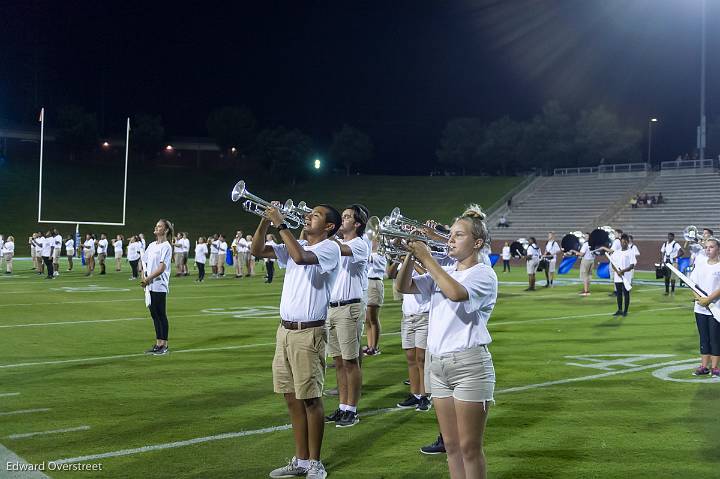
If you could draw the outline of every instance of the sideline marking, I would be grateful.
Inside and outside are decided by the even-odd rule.
[[[41,435],[46,435],[60,433],[73,432],[78,431],[89,430],[91,427],[84,425],[78,427],[45,431],[26,433],[9,435],[4,437],[11,439],[19,439]]]
[[[38,306],[43,305],[79,304],[105,303],[124,302],[144,302],[145,300],[143,296],[138,298],[106,300],[74,301],[44,302],[26,303],[0,304],[0,307]],[[172,301],[180,300],[195,300],[209,298],[240,297],[240,292],[232,294],[224,295],[210,295],[188,296],[173,296]]]
[[[14,411],[0,412],[0,416],[6,416],[22,414],[27,414],[37,412],[46,412],[52,410],[49,408],[35,408],[37,409],[16,410]]]
[[[17,396],[21,394],[19,392],[16,392],[12,393],[0,393],[0,397],[4,397]]]
[[[130,455],[158,450],[181,447],[201,443],[267,433],[291,429],[290,423],[284,425],[246,431],[226,433],[181,441],[144,446],[138,448],[126,449],[98,454],[59,459],[48,461],[57,464],[64,464],[93,461],[106,458]],[[584,381],[644,370],[656,367],[684,363],[696,360],[692,359],[652,364],[644,366],[594,375],[571,378],[504,389],[496,391],[497,394],[514,392],[576,382]],[[407,408],[396,408],[376,409],[363,414],[364,417],[386,413],[401,411],[407,411]]]
[[[8,464],[13,465],[17,464],[28,465],[28,463],[21,457],[17,455],[12,451],[0,444],[0,476],[5,477],[12,477],[18,479],[48,479],[50,477],[38,471],[8,471],[7,468]],[[5,472],[13,474],[11,476],[4,476]]]

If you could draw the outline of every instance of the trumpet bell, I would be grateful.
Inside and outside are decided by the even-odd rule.
[[[699,238],[699,230],[696,226],[692,225],[686,227],[683,231],[683,236],[686,241],[691,242],[697,242]]]
[[[241,180],[236,183],[231,193],[231,198],[233,202],[237,202],[239,200],[244,197],[247,190],[244,180]]]
[[[377,241],[380,237],[380,219],[376,216],[371,216],[368,220],[366,225],[365,232],[368,238],[372,241]]]

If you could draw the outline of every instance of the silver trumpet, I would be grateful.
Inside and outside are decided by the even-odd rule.
[[[437,252],[447,255],[448,251],[448,246],[444,242],[432,239],[420,233],[404,231],[398,224],[393,224],[390,217],[386,217],[381,220],[375,215],[368,220],[366,227],[366,233],[371,240],[377,241],[387,249],[389,245],[394,249],[398,249],[404,253],[408,250],[404,248],[402,243],[398,244],[393,240],[399,239],[406,241],[420,241],[428,245],[431,250]]]
[[[233,202],[237,202],[243,199],[242,205],[245,210],[258,216],[265,217],[265,211],[269,208],[276,208],[284,217],[284,221],[289,228],[296,229],[302,227],[305,222],[303,214],[299,214],[295,209],[287,209],[288,202],[283,206],[277,206],[249,192],[244,181],[240,180],[234,187],[231,193],[231,198]]]
[[[291,211],[295,212],[299,215],[304,218],[308,214],[312,213],[312,208],[308,207],[305,201],[301,201],[296,205],[294,204],[292,199],[288,199],[285,203],[284,208],[287,211]]]
[[[699,230],[695,225],[691,225],[686,227],[683,231],[683,236],[686,241],[691,242],[699,242],[701,238],[701,233],[700,235]]]
[[[399,207],[395,207],[391,212],[388,218],[389,224],[405,231],[415,229],[430,228],[434,230],[436,234],[446,239],[449,239],[449,235],[444,226],[438,225],[430,226],[417,220],[406,217],[401,214]]]

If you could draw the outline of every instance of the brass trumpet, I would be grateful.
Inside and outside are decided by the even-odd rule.
[[[407,230],[427,228],[433,229],[436,234],[446,240],[449,239],[449,235],[444,227],[440,225],[430,226],[417,220],[406,217],[401,214],[399,207],[395,207],[391,212],[388,218],[388,224],[396,227],[402,230]]]
[[[295,207],[288,209],[288,201],[292,206],[292,201],[288,200],[284,206],[277,206],[249,192],[244,181],[240,180],[234,187],[231,193],[231,198],[233,202],[237,202],[242,199],[244,200],[242,204],[243,208],[247,211],[258,216],[265,217],[265,211],[269,208],[277,208],[284,217],[284,221],[289,228],[296,229],[301,227],[305,224],[304,214],[300,214]]]
[[[378,241],[386,250],[390,247],[403,252],[407,251],[402,244],[396,244],[395,239],[407,241],[420,241],[428,245],[431,250],[447,255],[448,248],[446,243],[432,239],[420,233],[404,231],[397,224],[393,224],[390,217],[386,217],[381,220],[376,216],[372,216],[368,221],[366,228],[366,232],[369,238],[374,241]]]

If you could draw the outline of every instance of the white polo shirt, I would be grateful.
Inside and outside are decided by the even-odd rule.
[[[182,237],[181,242],[183,246],[183,252],[184,254],[188,254],[190,250],[190,240],[187,238],[183,238]]]
[[[384,255],[378,254],[377,252],[370,255],[369,263],[368,278],[377,278],[382,279],[385,277],[387,265],[387,259]]]
[[[440,355],[463,351],[477,346],[489,344],[492,340],[487,328],[487,324],[497,299],[497,276],[490,266],[481,263],[462,271],[457,271],[455,267],[443,267],[448,274],[468,291],[468,300],[460,302],[451,301],[444,295],[430,275],[426,274],[417,277],[413,280],[423,297],[430,300],[430,307],[427,350],[432,354]]]
[[[213,255],[217,255],[218,251],[218,246],[219,242],[218,240],[214,240],[210,242],[210,254]]]
[[[115,240],[113,244],[114,248],[115,256],[117,257],[122,256],[123,252],[123,241],[121,240]]]
[[[695,267],[690,274],[690,279],[694,281],[703,291],[709,295],[720,288],[720,262],[711,266],[707,260],[707,256],[697,256]],[[694,312],[706,315],[712,315],[709,309],[701,306],[696,301],[694,308]],[[720,299],[713,302],[720,305]]]
[[[165,241],[161,243],[154,241],[149,246],[142,256],[143,270],[146,275],[149,275],[159,267],[161,262],[165,264],[165,270],[148,285],[147,289],[152,292],[169,292],[169,282],[171,271],[171,264],[172,248],[169,242]]]
[[[176,239],[173,248],[173,252],[177,254],[182,254],[184,251],[184,244],[182,240],[183,239]]]
[[[278,265],[282,268],[286,268],[281,298],[280,311],[281,318],[286,321],[303,322],[325,320],[327,316],[327,310],[331,292],[338,273],[341,255],[340,248],[334,241],[326,239],[309,247],[306,240],[299,240],[300,245],[307,251],[313,252],[318,259],[318,264],[308,265],[299,265],[290,257],[285,243],[272,246],[278,261]]]
[[[629,248],[626,250],[618,250],[613,252],[610,256],[611,261],[617,268],[621,270],[637,263],[635,253]],[[631,270],[622,274],[631,284],[632,282],[634,274],[634,270]],[[623,279],[611,268],[615,283],[622,283]]]
[[[611,249],[614,251],[618,251],[622,250],[622,247],[621,242],[619,238],[615,238],[612,243]]]
[[[508,246],[504,246],[502,249],[501,256],[503,260],[510,260],[511,256],[510,251],[510,247]]]
[[[225,255],[228,247],[226,242],[224,241],[218,241],[218,254],[221,255]]]
[[[367,287],[368,275],[367,268],[370,252],[366,242],[360,236],[347,241],[339,241],[344,245],[348,246],[352,252],[352,256],[341,256],[338,273],[330,297],[330,301],[343,301],[363,298],[363,292]]]
[[[56,253],[57,255],[60,251],[62,246],[62,236],[58,234],[54,236],[54,247],[57,253]]]
[[[540,255],[540,248],[535,244],[529,244],[527,248],[526,256],[530,257],[529,261],[539,261]]]

